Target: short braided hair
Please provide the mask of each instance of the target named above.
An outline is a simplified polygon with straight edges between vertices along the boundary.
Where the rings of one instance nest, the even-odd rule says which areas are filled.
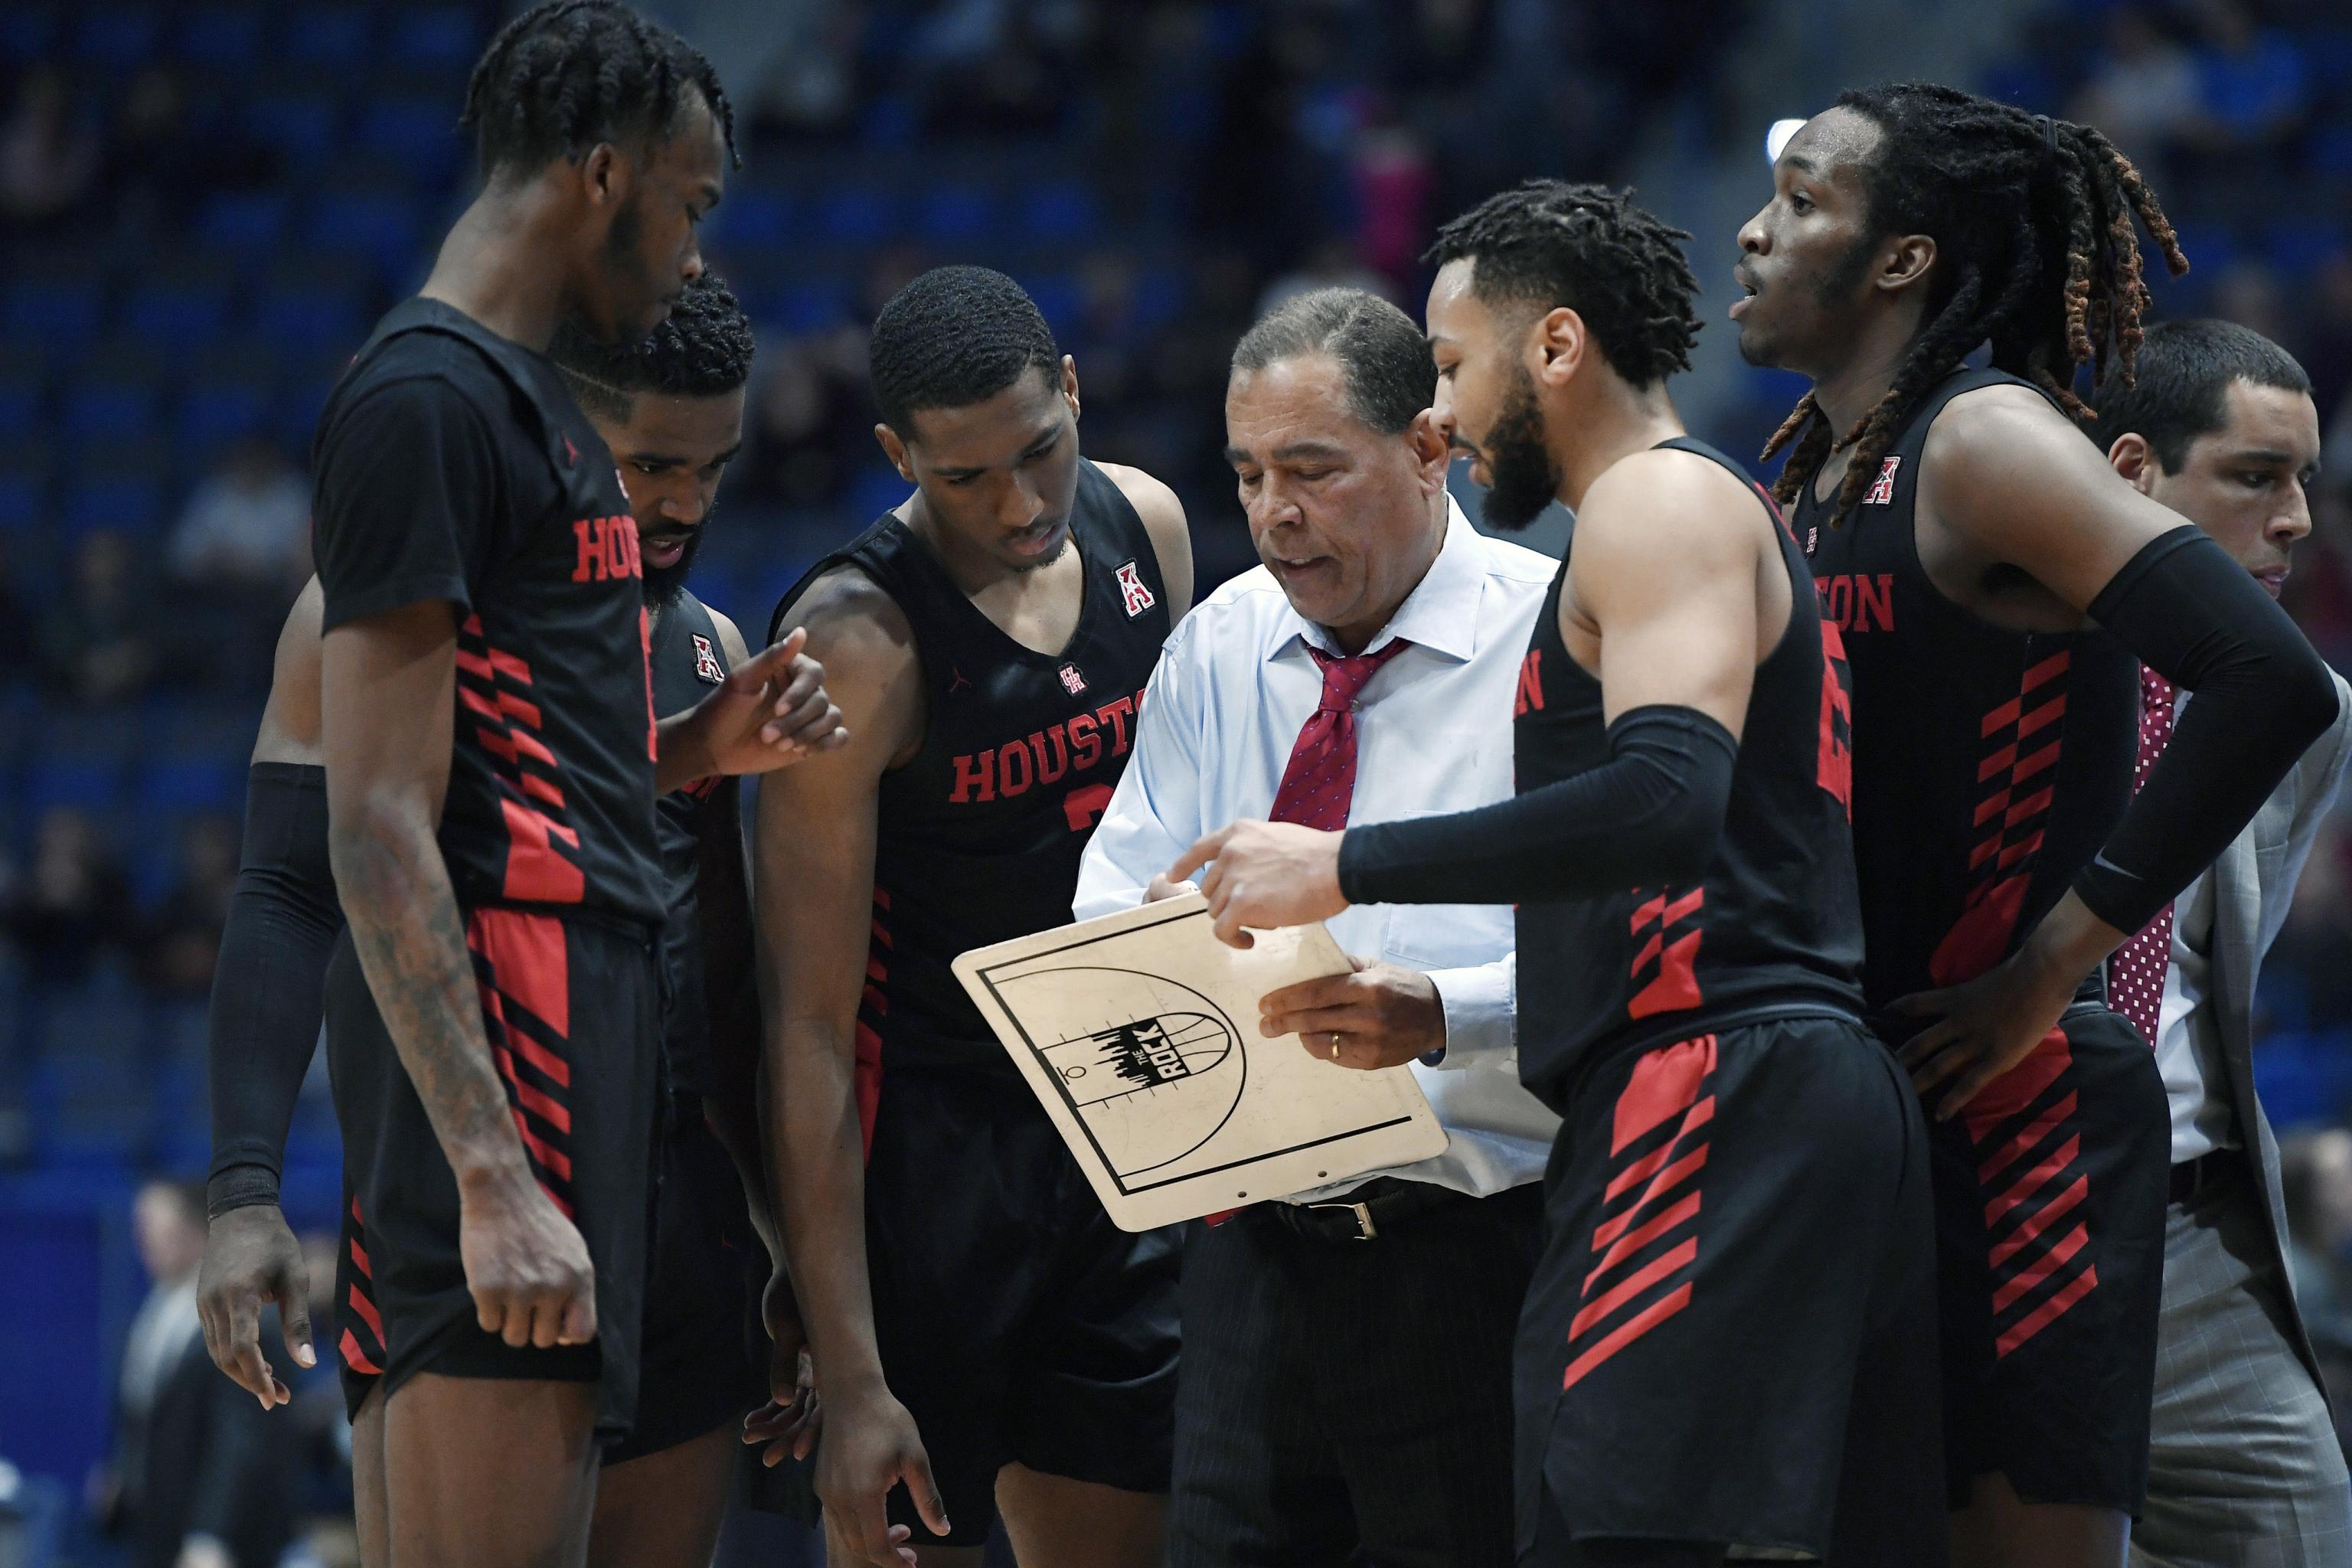
[[[1811,393],[1801,401],[1761,454],[1765,459],[1795,441],[1774,493],[1788,505],[1839,445],[1854,447],[1831,521],[1839,524],[1875,476],[1885,448],[1936,384],[1989,341],[1992,367],[2032,381],[2081,421],[2095,416],[2072,389],[2077,369],[2087,366],[2095,387],[2113,373],[2128,385],[2150,302],[2134,221],[2145,226],[2176,276],[2189,266],[2157,198],[2133,165],[2101,132],[1938,84],[1916,81],[1844,92],[1837,102],[1873,121],[1883,133],[1867,172],[1868,225],[1874,235],[1926,234],[1938,249],[1924,318],[1885,396],[1841,438],[1835,437]]]
[[[869,373],[875,402],[883,421],[904,437],[911,433],[911,416],[919,409],[967,407],[1003,392],[1033,368],[1055,374],[1061,359],[1052,330],[1031,298],[1013,279],[1000,272],[973,265],[934,268],[910,281],[882,308],[869,340]]]
[[[731,106],[709,60],[676,34],[636,15],[618,0],[550,0],[519,16],[495,36],[472,70],[459,126],[475,133],[484,177],[509,169],[534,173],[557,158],[576,159],[600,142],[646,144],[673,132],[693,95],[698,95],[717,121],[731,162],[737,163]]]
[[[646,393],[692,397],[718,396],[742,387],[749,380],[755,347],[750,324],[734,295],[716,274],[705,272],[688,285],[665,321],[649,337],[633,344],[601,344],[572,322],[560,328],[548,352],[580,405],[591,413],[624,422],[632,416],[635,394]]]
[[[1677,371],[1687,370],[1699,323],[1692,302],[1699,286],[1680,247],[1692,237],[1632,203],[1632,191],[1539,178],[1491,197],[1444,225],[1423,259],[1435,266],[1473,258],[1472,292],[1483,300],[1523,302],[1546,310],[1563,306],[1577,310],[1608,363],[1622,379],[1638,388],[1649,388]]]

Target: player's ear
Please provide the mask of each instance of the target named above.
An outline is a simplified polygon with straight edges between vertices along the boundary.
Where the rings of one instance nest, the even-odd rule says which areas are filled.
[[[887,423],[878,422],[874,427],[874,433],[887,459],[903,479],[910,483],[917,482],[910,465],[905,445],[896,431]]]
[[[1565,385],[1580,368],[1590,345],[1590,333],[1579,312],[1563,305],[1549,311],[1535,323],[1530,335],[1531,353],[1535,363],[1529,367],[1538,380],[1554,386]]]
[[[627,173],[625,160],[611,142],[598,142],[579,162],[579,179],[592,206],[615,207],[625,194]]]
[[[2107,452],[2107,459],[2116,471],[2143,495],[2151,495],[2156,481],[2162,474],[2161,467],[2146,438],[2137,433],[2127,432],[2118,436]]]
[[[1896,292],[1917,285],[1929,274],[1937,254],[1937,243],[1932,237],[1925,235],[1898,236],[1888,244],[1876,279],[1879,288]]]
[[[1078,417],[1080,413],[1079,386],[1073,356],[1065,353],[1061,358],[1059,383],[1062,395],[1068,405],[1074,418]]]

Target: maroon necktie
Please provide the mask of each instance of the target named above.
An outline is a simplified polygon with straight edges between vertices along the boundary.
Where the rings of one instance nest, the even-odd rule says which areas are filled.
[[[1330,831],[1346,828],[1356,780],[1358,752],[1353,707],[1362,689],[1381,666],[1410,645],[1397,637],[1375,653],[1339,658],[1308,645],[1308,651],[1321,667],[1325,682],[1318,706],[1301,729],[1269,812],[1270,819]]]
[[[2165,990],[2175,914],[2174,906],[2168,903],[2147,926],[2128,939],[2109,959],[2108,983],[2110,1005],[2127,1018],[2152,1047],[2156,1043]],[[2143,665],[2140,669],[2141,708],[2134,792],[2141,788],[2169,740],[2173,728],[2175,687],[2162,676]]]

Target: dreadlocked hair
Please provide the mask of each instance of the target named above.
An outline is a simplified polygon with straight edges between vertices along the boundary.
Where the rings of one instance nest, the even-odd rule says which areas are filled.
[[[1831,521],[1837,527],[1875,476],[1885,449],[1936,384],[1989,342],[1993,367],[2036,384],[2078,421],[2095,415],[2072,388],[2078,370],[2087,367],[2095,389],[2112,374],[2129,385],[2150,302],[2134,218],[2146,228],[2176,277],[2189,266],[2158,200],[2132,163],[2096,129],[2041,116],[1944,85],[1916,81],[1844,92],[1837,103],[1871,120],[1883,134],[1866,174],[1869,226],[1874,235],[1925,234],[1937,248],[1924,317],[1885,397],[1841,437],[1835,437],[1813,395],[1808,392],[1762,451],[1764,460],[1795,442],[1773,493],[1786,506],[1839,447],[1853,447]]]
[[[1577,310],[1612,370],[1637,389],[1652,386],[1675,372],[1687,370],[1699,324],[1692,302],[1699,288],[1680,247],[1692,237],[1632,203],[1632,192],[1538,178],[1493,196],[1442,226],[1423,261],[1437,266],[1473,258],[1472,292],[1484,300],[1528,303],[1547,310],[1565,305]]]
[[[572,323],[559,329],[548,351],[575,399],[586,411],[622,422],[632,416],[635,395],[647,393],[687,397],[715,397],[744,386],[750,376],[755,344],[748,320],[732,292],[715,274],[705,272],[688,285],[661,325],[641,342],[623,345],[600,344]]]
[[[497,33],[472,70],[459,127],[474,132],[485,179],[507,169],[533,173],[558,158],[578,158],[600,142],[643,145],[674,132],[692,97],[698,95],[718,123],[731,163],[737,164],[731,106],[710,62],[677,35],[640,16],[617,0],[551,0],[524,12]]]

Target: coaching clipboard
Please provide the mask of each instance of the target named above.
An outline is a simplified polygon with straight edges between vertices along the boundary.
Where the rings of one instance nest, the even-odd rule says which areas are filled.
[[[1205,900],[1196,892],[961,954],[952,968],[1056,1125],[1115,1223],[1130,1231],[1144,1230],[1436,1156],[1448,1140],[1410,1070],[1360,1071],[1309,1056],[1295,1035],[1268,1039],[1257,1033],[1258,998],[1282,985],[1348,972],[1349,963],[1320,924],[1255,934],[1253,949],[1231,949],[1214,939]]]

